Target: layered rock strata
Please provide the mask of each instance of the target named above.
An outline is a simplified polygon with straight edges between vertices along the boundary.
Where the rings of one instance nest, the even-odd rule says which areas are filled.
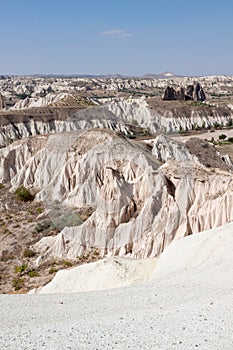
[[[163,132],[172,133],[198,129],[208,129],[217,124],[219,125],[226,126],[233,118],[232,110],[228,107],[222,107],[210,106],[203,104],[201,107],[183,104],[178,106],[162,108],[160,104],[156,101],[153,107],[150,106],[150,99],[146,100],[145,98],[112,98],[103,100],[101,102],[108,107],[109,110],[124,122],[136,124],[143,128],[148,129],[152,132]]]
[[[35,142],[29,147],[26,142],[22,143],[21,151],[18,143],[1,150],[1,157],[11,159],[12,164],[17,163],[10,171],[2,171],[0,182],[10,180],[14,189],[22,185],[34,191],[37,200],[43,200],[49,212],[52,203],[62,206],[79,208],[90,205],[94,210],[93,214],[79,227],[67,227],[54,237],[45,237],[35,245],[34,249],[41,253],[41,261],[54,257],[74,259],[91,249],[98,248],[102,255],[129,255],[133,257],[147,257],[159,255],[172,240],[224,224],[233,220],[233,183],[232,174],[226,170],[205,167],[197,156],[190,153],[185,145],[181,146],[172,141],[173,154],[160,149],[156,145],[162,144],[156,139],[152,155],[147,147],[135,141],[130,141],[110,131],[94,130],[53,135],[46,139],[31,138],[29,142]],[[169,140],[165,141],[164,149],[170,149]],[[162,165],[161,161],[167,162]]]
[[[15,140],[42,134],[57,133],[68,131],[82,130],[96,128],[107,128],[111,130],[117,130],[126,133],[130,133],[130,132],[126,125],[116,116],[105,107],[91,107],[79,110],[78,108],[73,109],[69,108],[65,109],[57,108],[45,108],[28,110],[19,112],[4,113],[0,118],[0,146],[4,146]]]

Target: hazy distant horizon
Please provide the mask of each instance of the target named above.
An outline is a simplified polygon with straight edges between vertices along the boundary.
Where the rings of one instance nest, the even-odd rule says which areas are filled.
[[[45,75],[95,75],[118,74],[126,76],[141,76],[148,73],[161,72],[168,70],[182,76],[233,75],[233,47],[232,43],[233,23],[232,19],[233,7],[233,2],[229,0],[216,1],[208,0],[197,0],[193,3],[189,3],[185,0],[169,0],[165,2],[161,0],[119,0],[110,4],[108,0],[91,1],[75,0],[41,0],[37,2],[29,0],[20,1],[16,0],[1,0],[1,20],[0,24],[1,42],[0,71],[2,75],[32,75],[36,74]]]
[[[96,74],[84,73],[36,73],[10,74],[6,74],[0,73],[0,78],[1,76],[6,77],[114,77],[131,78],[129,77],[136,78],[142,78],[148,75],[154,76],[158,75],[158,76],[166,72],[170,72],[174,74],[174,77],[181,77],[179,78],[186,77],[199,77],[220,76],[233,76],[233,74],[212,74],[194,75],[190,74],[186,75],[182,74],[181,75],[170,71],[166,71],[164,72],[148,72],[140,75],[138,74],[132,74],[110,73],[100,73]]]

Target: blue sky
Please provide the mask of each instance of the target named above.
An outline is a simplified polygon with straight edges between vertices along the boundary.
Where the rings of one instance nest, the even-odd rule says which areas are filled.
[[[91,74],[114,74],[139,75],[147,73],[156,73],[168,70],[181,75],[200,75],[223,74],[233,75],[233,0],[198,0],[194,1],[178,0],[84,0],[0,0],[0,36],[1,40],[0,61],[0,74],[34,74],[38,73]]]

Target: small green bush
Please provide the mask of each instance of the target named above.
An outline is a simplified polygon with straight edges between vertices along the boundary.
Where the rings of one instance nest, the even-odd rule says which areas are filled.
[[[72,212],[74,213],[67,213],[58,217],[53,219],[53,224],[55,229],[56,228],[60,231],[64,229],[66,227],[73,227],[81,225],[83,222],[83,221],[78,213]]]
[[[35,198],[34,197],[30,192],[30,191],[23,186],[22,186],[18,188],[17,188],[14,193],[15,195],[18,200],[26,202],[31,201]]]
[[[74,265],[69,261],[64,260],[63,263],[64,266],[67,267],[71,267]]]
[[[51,267],[49,271],[49,274],[52,274],[57,272],[59,270],[55,269],[57,268]]]
[[[23,286],[24,284],[24,280],[21,278],[16,277],[16,278],[13,279],[12,287],[16,290],[14,291],[16,291],[20,290]]]
[[[26,258],[31,258],[35,256],[35,252],[30,249],[25,249],[23,253],[23,256]]]
[[[27,98],[28,97],[30,97],[30,95],[25,93],[23,93],[15,95],[20,99],[23,100]]]
[[[0,189],[3,189],[4,187],[4,186],[1,182],[0,184]]]
[[[226,139],[228,137],[224,134],[220,134],[222,135],[219,135],[219,139],[222,140]]]
[[[136,137],[136,135],[132,134],[126,134],[126,137],[130,139],[135,139]]]
[[[36,209],[38,214],[41,214],[43,212],[43,208],[39,207]]]
[[[34,277],[38,277],[39,275],[39,273],[38,272],[34,270],[30,270],[28,273],[29,277],[33,278]]]
[[[214,122],[213,125],[214,128],[217,129],[221,127],[221,126],[218,122]]]
[[[16,266],[15,269],[15,273],[20,273],[21,274],[26,271],[27,267],[28,267],[27,264],[21,264],[23,265]]]

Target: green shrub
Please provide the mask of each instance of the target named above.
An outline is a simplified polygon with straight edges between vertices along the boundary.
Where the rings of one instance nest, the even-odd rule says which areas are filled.
[[[130,139],[135,139],[136,137],[136,135],[130,134],[126,134],[126,137]]]
[[[1,182],[0,184],[0,189],[3,189],[4,187],[4,186]]]
[[[219,139],[222,140],[226,139],[228,137],[224,134],[220,134],[222,135],[219,135]]]
[[[67,213],[56,218],[53,218],[53,223],[54,228],[56,228],[60,231],[64,229],[66,227],[73,227],[81,225],[83,222],[83,221],[78,213],[72,212],[74,213]]]
[[[17,188],[14,193],[15,195],[18,200],[26,202],[31,201],[35,198],[34,197],[30,192],[30,191],[23,186],[22,186],[18,188]]]
[[[27,98],[28,97],[30,97],[30,95],[25,93],[23,93],[15,95],[20,99],[23,100]]]
[[[41,214],[43,212],[43,208],[39,207],[36,209],[38,214]]]
[[[57,268],[51,267],[49,271],[49,274],[52,274],[57,272],[59,270],[55,269]]]
[[[25,272],[28,266],[26,265],[28,264],[21,264],[23,265],[16,266],[15,269],[15,273],[20,273],[21,274]]]
[[[65,261],[67,260],[63,261],[63,265],[66,267],[71,267],[74,265],[69,261]]]
[[[38,272],[34,270],[30,270],[28,273],[29,277],[33,278],[34,277],[38,277],[39,275],[39,273]]]
[[[12,287],[16,290],[14,291],[16,291],[20,290],[23,286],[24,284],[24,280],[21,278],[16,277],[16,278],[13,279]]]
[[[217,129],[221,127],[221,126],[218,122],[214,122],[213,125],[215,129]]]
[[[41,222],[36,224],[35,228],[35,232],[37,233],[46,232],[50,230],[54,230],[56,228],[52,221],[46,220],[45,220]]]
[[[233,143],[233,137],[230,137],[226,140],[228,141],[232,143]]]
[[[35,256],[35,252],[30,249],[25,249],[23,253],[23,256],[26,258],[31,258]]]

